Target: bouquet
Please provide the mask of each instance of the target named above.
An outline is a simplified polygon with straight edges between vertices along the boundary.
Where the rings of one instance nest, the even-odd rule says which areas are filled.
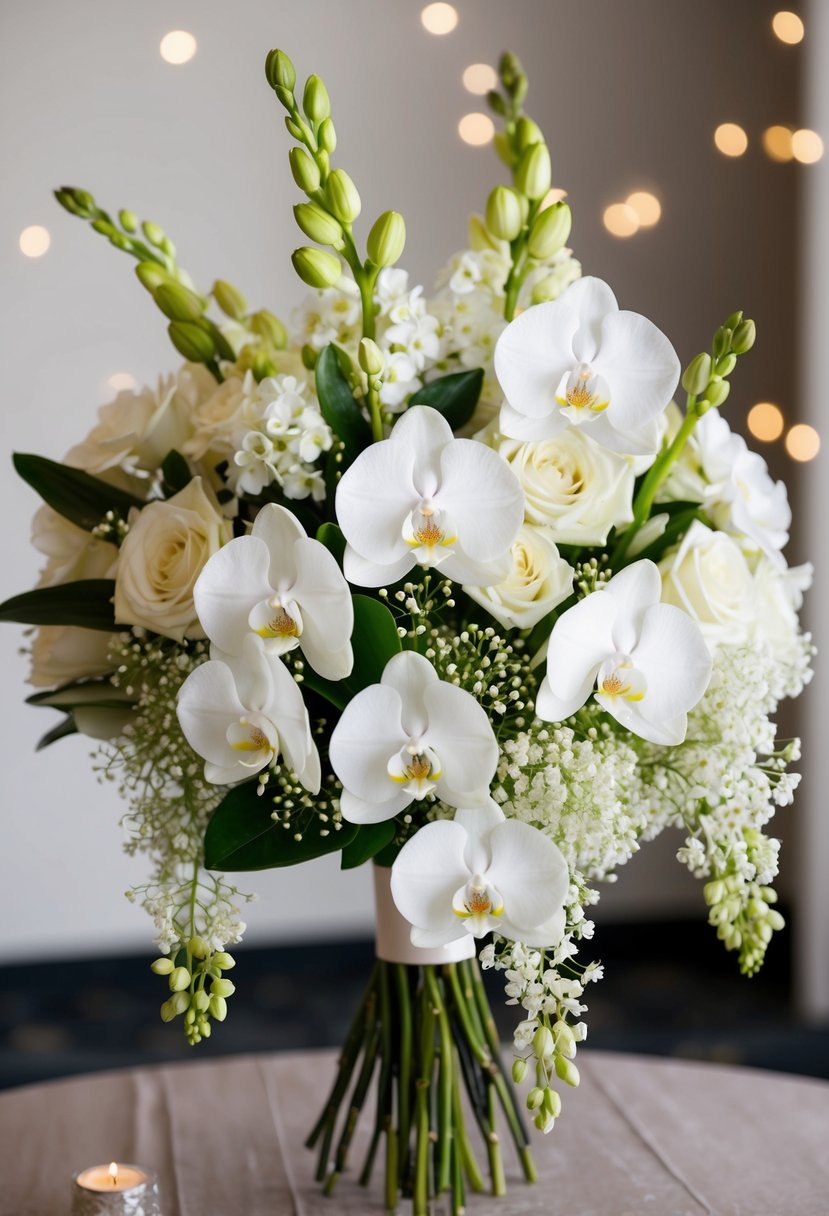
[[[57,201],[130,258],[184,362],[153,389],[119,393],[62,463],[17,454],[15,468],[42,497],[32,540],[47,559],[38,587],[1,605],[2,618],[31,625],[32,703],[65,711],[40,746],[79,731],[97,740],[96,769],[124,798],[128,851],[146,854],[153,873],[133,895],[153,917],[161,955],[152,967],[169,988],[160,1013],[196,1045],[226,1018],[244,896],[229,876],[339,852],[344,868],[373,862],[377,897],[377,962],[345,1045],[333,1089],[309,1142],[319,1145],[318,1176],[329,1192],[346,1166],[359,1111],[376,1080],[377,1111],[362,1183],[383,1145],[387,1209],[409,1194],[418,1215],[442,1191],[460,1213],[466,1191],[485,1188],[471,1121],[482,1133],[492,1193],[504,1193],[500,1125],[514,1138],[526,1178],[535,1177],[525,1117],[504,1067],[479,968],[502,970],[507,1000],[517,1010],[512,1073],[536,1129],[551,1132],[562,1107],[561,1091],[580,1081],[574,1056],[587,1033],[585,993],[603,967],[583,958],[601,885],[666,826],[684,830],[678,861],[700,878],[710,925],[751,976],[783,919],[774,905],[779,842],[765,832],[776,808],[792,801],[798,741],[778,741],[773,720],[780,699],[797,696],[810,676],[811,643],[797,622],[811,568],[788,568],[782,553],[791,519],[785,490],[725,420],[732,375],[755,341],[754,322],[735,311],[683,370],[669,339],[647,318],[620,308],[609,285],[582,272],[569,247],[571,208],[552,184],[550,153],[540,128],[523,110],[528,84],[518,59],[506,53],[489,105],[502,124],[494,144],[510,180],[495,187],[430,297],[399,266],[407,232],[400,212],[381,213],[358,244],[359,190],[335,160],[337,138],[325,84],[312,74],[299,94],[294,64],[278,49],[267,56],[266,79],[286,114],[290,170],[302,197],[293,214],[307,241],[291,257],[310,294],[288,326],[223,279],[206,291],[189,277],[165,231],[123,209],[114,218],[81,188],[58,189]]]

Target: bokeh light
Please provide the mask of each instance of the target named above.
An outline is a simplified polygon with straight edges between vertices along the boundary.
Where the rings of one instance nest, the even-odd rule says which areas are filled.
[[[491,90],[496,88],[498,81],[497,73],[491,65],[483,63],[477,63],[469,66],[464,70],[462,79],[464,87],[472,94],[484,95]]]
[[[764,442],[773,442],[781,437],[784,429],[784,417],[782,411],[777,405],[767,402],[762,402],[754,405],[748,413],[747,422],[749,430],[754,437]]]
[[[455,29],[459,20],[457,11],[451,4],[439,2],[427,5],[421,12],[421,22],[425,29],[433,35],[447,35]]]
[[[792,128],[781,124],[777,124],[765,129],[762,139],[764,150],[770,159],[782,163],[793,160],[792,138],[793,134]]]
[[[731,157],[738,157],[744,154],[748,146],[748,138],[744,129],[736,123],[722,123],[716,129],[714,135],[714,141],[717,148],[722,154]]]
[[[116,372],[108,377],[106,383],[108,388],[117,392],[134,390],[137,386],[136,378],[130,372]]]
[[[486,113],[474,112],[466,115],[461,119],[458,125],[458,131],[461,138],[465,143],[474,146],[483,146],[492,140],[495,130],[493,122]]]
[[[21,251],[28,258],[38,258],[45,254],[51,245],[51,237],[49,232],[45,227],[38,225],[33,225],[25,228],[20,234],[18,243]]]
[[[823,155],[824,149],[823,139],[814,131],[806,128],[795,131],[792,137],[792,150],[794,158],[802,164],[813,164],[820,160]]]
[[[660,220],[662,209],[659,200],[652,192],[641,190],[630,194],[626,200],[626,204],[636,213],[639,223],[642,227],[649,227],[655,225]]]
[[[772,20],[772,28],[775,35],[781,42],[791,45],[801,42],[805,33],[805,29],[803,21],[796,13],[785,10],[776,12]]]
[[[181,65],[190,61],[195,55],[197,48],[197,41],[192,33],[182,30],[174,30],[169,32],[160,40],[160,56],[168,63],[174,65]]]
[[[543,210],[557,202],[564,201],[567,197],[567,191],[561,188],[552,187],[543,198],[540,205],[539,210]]]
[[[617,203],[607,207],[603,214],[603,223],[608,232],[617,237],[624,238],[632,236],[639,230],[640,221],[635,209],[626,203]]]
[[[788,431],[785,441],[785,446],[788,453],[795,461],[806,462],[815,458],[819,452],[821,444],[820,437],[815,428],[807,424],[797,424]]]

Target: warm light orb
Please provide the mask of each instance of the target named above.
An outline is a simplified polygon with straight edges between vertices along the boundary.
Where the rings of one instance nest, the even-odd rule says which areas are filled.
[[[772,442],[780,438],[784,429],[784,417],[782,411],[777,405],[767,402],[762,402],[753,406],[749,412],[747,419],[748,428],[754,437],[764,442]]]
[[[117,1181],[119,1171],[117,1163],[113,1161],[109,1166],[108,1173],[114,1185]]]
[[[714,135],[714,141],[717,148],[722,154],[731,157],[738,157],[744,154],[748,145],[748,138],[745,131],[738,123],[722,123],[716,129]]]
[[[764,150],[770,159],[782,163],[791,161],[794,155],[792,146],[793,140],[793,129],[785,125],[775,124],[764,131],[762,139]]]
[[[617,203],[607,207],[603,214],[603,223],[608,232],[617,237],[624,238],[632,236],[639,230],[640,224],[639,218],[633,207],[626,203]]]
[[[483,146],[492,140],[495,130],[493,122],[486,113],[474,112],[466,115],[461,119],[458,125],[458,131],[461,138],[465,143],[474,146]]]
[[[433,35],[445,35],[450,33],[456,28],[459,19],[457,11],[451,4],[440,2],[427,5],[421,12],[421,22],[425,29]]]
[[[809,129],[801,129],[794,132],[792,136],[792,152],[795,159],[799,162],[805,164],[813,164],[820,160],[824,151],[823,139],[815,132]]]
[[[175,30],[167,33],[160,42],[160,54],[167,63],[174,65],[181,65],[191,60],[197,51],[197,42],[194,36],[190,32],[182,30]]]
[[[137,386],[137,382],[134,376],[128,372],[116,372],[108,377],[106,383],[109,388],[117,392],[134,390]]]
[[[476,95],[484,95],[491,90],[496,88],[498,81],[497,73],[491,65],[483,63],[477,63],[469,66],[464,70],[462,78],[463,84],[467,91]]]
[[[19,237],[19,248],[26,257],[37,258],[46,253],[51,243],[51,237],[49,231],[44,227],[37,224],[24,228]]]
[[[795,13],[790,11],[778,11],[772,19],[772,29],[777,38],[784,43],[792,45],[802,42],[805,32],[804,21]]]
[[[561,188],[552,187],[543,198],[540,205],[539,210],[543,210],[557,202],[564,201],[567,197],[568,192]]]
[[[649,227],[655,225],[660,220],[662,208],[659,200],[653,193],[646,191],[635,191],[628,196],[626,203],[637,215],[639,223],[642,227]]]
[[[816,457],[820,449],[821,443],[819,434],[813,427],[807,424],[797,424],[788,431],[785,441],[786,450],[791,458],[800,462],[808,462]]]

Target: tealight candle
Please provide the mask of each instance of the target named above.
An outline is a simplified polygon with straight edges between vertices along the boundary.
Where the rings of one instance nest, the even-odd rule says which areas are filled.
[[[158,1216],[162,1216],[160,1205],[156,1174],[135,1165],[112,1162],[108,1164],[90,1167],[74,1175],[71,1216]]]

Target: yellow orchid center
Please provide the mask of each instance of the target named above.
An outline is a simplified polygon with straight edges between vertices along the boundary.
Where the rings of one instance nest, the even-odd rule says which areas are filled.
[[[582,363],[567,376],[559,387],[555,398],[560,406],[578,411],[587,410],[596,413],[604,411],[609,406],[609,394],[604,380],[586,363]]]

